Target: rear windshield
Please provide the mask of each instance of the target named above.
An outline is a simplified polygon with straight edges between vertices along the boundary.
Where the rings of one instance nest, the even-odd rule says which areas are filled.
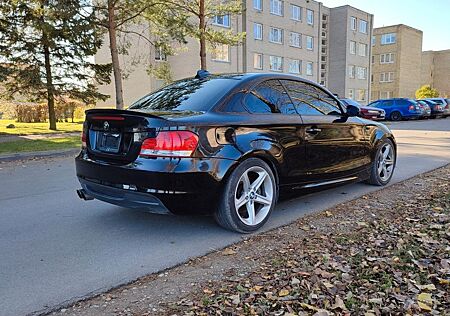
[[[236,76],[231,77],[222,77],[207,76],[209,77],[199,79],[193,78],[185,79],[174,83],[152,93],[147,95],[139,100],[129,107],[129,109],[138,109],[146,111],[182,111],[205,112],[209,110],[214,105],[232,89],[241,82]]]

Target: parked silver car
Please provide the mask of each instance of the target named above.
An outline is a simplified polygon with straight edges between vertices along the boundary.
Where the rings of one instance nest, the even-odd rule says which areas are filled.
[[[438,104],[442,107],[444,111],[443,116],[446,117],[450,116],[450,99],[440,98],[428,98],[426,99],[434,102]]]

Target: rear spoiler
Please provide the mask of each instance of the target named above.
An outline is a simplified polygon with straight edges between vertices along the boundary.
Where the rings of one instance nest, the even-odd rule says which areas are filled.
[[[86,116],[95,114],[99,115],[130,115],[141,116],[158,119],[163,120],[167,120],[163,117],[155,115],[142,111],[129,110],[109,109],[90,109],[85,111]]]

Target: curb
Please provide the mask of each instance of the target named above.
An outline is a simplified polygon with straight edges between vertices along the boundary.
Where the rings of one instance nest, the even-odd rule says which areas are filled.
[[[6,162],[22,160],[29,160],[39,158],[50,158],[67,156],[79,154],[80,150],[79,148],[72,148],[70,149],[60,150],[56,150],[37,152],[26,152],[22,153],[8,154],[0,155],[0,162]]]

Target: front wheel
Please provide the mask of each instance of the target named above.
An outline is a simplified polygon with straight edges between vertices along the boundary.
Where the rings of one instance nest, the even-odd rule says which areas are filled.
[[[396,157],[395,148],[393,142],[388,139],[384,139],[378,149],[374,161],[371,168],[371,174],[368,183],[379,186],[383,186],[389,183],[393,175],[394,170],[396,165]]]
[[[219,206],[214,215],[216,222],[221,226],[230,230],[242,233],[249,233],[257,230],[264,225],[273,209],[277,198],[277,190],[275,178],[273,173],[269,166],[262,160],[255,158],[249,158],[241,163],[231,174],[227,180]]]

